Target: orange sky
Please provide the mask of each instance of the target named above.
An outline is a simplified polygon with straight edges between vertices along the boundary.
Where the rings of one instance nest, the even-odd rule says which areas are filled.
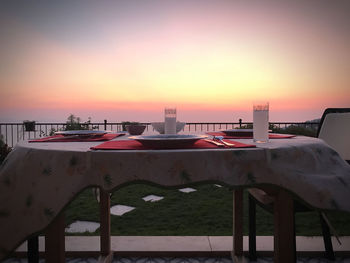
[[[42,121],[64,121],[70,113],[97,121],[107,118],[111,121],[120,121],[130,119],[137,121],[153,121],[161,119],[164,106],[176,106],[183,121],[235,121],[239,118],[251,120],[252,100],[266,100],[270,102],[270,121],[298,121],[319,118],[325,107],[350,107],[350,34],[349,1],[295,1],[288,3],[272,1],[146,1],[60,1],[56,3],[41,1],[31,5],[19,1],[0,4],[0,30],[1,34],[0,57],[0,121],[20,121],[27,119]]]

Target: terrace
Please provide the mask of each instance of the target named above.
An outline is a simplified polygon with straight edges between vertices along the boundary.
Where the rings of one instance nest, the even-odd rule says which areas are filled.
[[[210,231],[193,235],[187,234],[174,234],[156,235],[152,234],[153,229],[148,233],[137,236],[117,233],[113,236],[113,223],[110,244],[116,258],[113,262],[122,262],[126,260],[132,261],[143,260],[158,262],[165,261],[170,262],[172,257],[180,257],[183,262],[209,262],[215,257],[216,262],[224,262],[229,261],[230,254],[233,247],[233,240],[226,228],[221,235],[212,235]],[[48,136],[53,129],[57,131],[65,128],[66,123],[36,123],[34,129],[27,131],[23,123],[0,123],[1,133],[6,143],[12,147],[19,141],[31,138],[38,138]],[[66,236],[66,257],[74,257],[71,262],[96,262],[101,249],[103,250],[103,242],[99,243],[99,237],[83,234],[83,236]],[[324,249],[322,244],[322,240],[318,237],[309,237],[303,235],[297,237],[298,256],[306,261],[319,262],[314,258],[322,257]],[[199,134],[227,129],[251,127],[252,123],[239,121],[234,123],[187,123],[183,130],[184,133]],[[315,137],[319,122],[305,123],[281,122],[279,123],[270,123],[270,127],[274,132],[304,134]],[[258,237],[257,246],[259,253],[258,262],[270,262],[273,250],[273,243],[271,232],[267,231],[264,236]],[[342,245],[338,246],[334,238],[333,242],[338,262],[345,262],[349,256],[350,242],[348,237],[341,237]],[[123,131],[122,123],[89,123],[87,128],[102,129],[117,132]],[[23,257],[27,251],[26,244],[22,244],[16,251],[14,256]],[[72,202],[67,209],[68,218],[77,209]],[[42,236],[39,240],[39,250],[42,257],[44,252],[44,240]],[[101,219],[101,230],[94,233],[103,235],[102,228],[109,228],[102,225],[109,221]],[[246,254],[248,249],[247,236],[244,237],[243,250]],[[154,132],[150,123],[146,123],[146,134]],[[231,216],[228,220],[232,222],[232,194],[229,193],[231,205]],[[203,199],[203,192],[208,194],[208,189],[202,189],[202,196],[198,197]],[[207,208],[209,213],[216,205]],[[92,217],[98,217],[98,208],[95,213]],[[127,194],[121,190],[121,197]],[[224,187],[223,191],[229,192],[229,189]],[[152,189],[152,193],[156,193],[157,189]],[[16,262],[14,258],[7,262]],[[72,215],[68,221],[73,222]],[[100,211],[102,216],[106,211]],[[176,218],[176,214],[169,217]],[[140,193],[140,188],[135,191]],[[90,203],[95,201],[90,198]],[[341,234],[348,232],[344,230]],[[189,219],[192,215],[187,215]]]

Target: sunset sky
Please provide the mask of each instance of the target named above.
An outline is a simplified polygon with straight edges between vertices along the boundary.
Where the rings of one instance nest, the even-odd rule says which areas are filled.
[[[303,121],[318,118],[326,107],[350,107],[350,0],[297,0],[293,1],[251,0],[242,1],[226,0],[184,0],[168,1],[164,0],[84,1],[80,0],[62,1],[31,1],[3,0],[0,4],[0,122],[29,120],[44,121],[65,121],[71,112],[85,120],[89,117],[94,121],[162,121],[164,106],[175,106],[178,111],[178,119],[182,121],[236,121],[240,118],[246,121],[252,121],[252,103],[257,100],[270,101],[270,121]]]

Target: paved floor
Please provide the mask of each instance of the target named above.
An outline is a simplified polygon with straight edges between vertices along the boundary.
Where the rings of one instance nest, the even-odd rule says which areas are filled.
[[[160,252],[164,251],[185,252],[191,251],[204,252],[219,252],[232,250],[232,237],[228,236],[139,236],[135,237],[131,236],[111,236],[111,246],[113,251],[128,252],[135,251],[139,252],[148,251],[155,251]],[[115,256],[113,262],[116,263],[233,263],[230,257],[198,257],[194,258],[186,257],[121,257]],[[99,236],[66,236],[66,251],[99,251],[100,243]],[[303,252],[317,252],[324,251],[322,237],[297,237],[297,250]],[[257,239],[257,250],[263,252],[268,252],[273,250],[273,236],[259,236]],[[332,240],[335,252],[339,252],[350,251],[350,237],[341,237],[341,245],[334,239]],[[328,262],[325,258],[305,257],[298,258],[298,263],[324,263]],[[68,263],[97,263],[97,258],[66,258]],[[339,255],[336,260],[331,262],[342,263],[350,263],[350,257],[345,258]],[[27,259],[17,259],[13,258],[5,261],[2,263],[26,263]],[[272,258],[263,258],[258,258],[257,263],[266,263],[273,262]],[[39,243],[39,250],[44,252],[44,238],[40,236]],[[17,249],[18,252],[26,252],[26,242]],[[244,236],[244,250],[247,251],[248,247],[248,239]],[[45,262],[43,259],[39,262]]]
[[[220,258],[215,257],[211,258],[204,257],[200,258],[160,258],[138,257],[127,257],[129,258],[121,257],[115,257],[112,262],[115,263],[235,263],[229,258],[224,258],[220,257]],[[97,258],[76,258],[72,259],[67,259],[66,262],[69,263],[98,263]],[[318,258],[298,258],[297,263],[330,263],[326,259]],[[4,263],[27,263],[27,259],[10,259],[3,262]],[[258,258],[258,260],[253,262],[260,263],[269,263],[273,262],[272,258]],[[339,263],[350,263],[350,258],[337,258],[336,260],[330,262]],[[40,263],[44,263],[46,261],[41,258]]]
[[[156,251],[160,252],[165,251],[183,251],[212,252],[231,251],[233,247],[233,238],[230,236],[111,236],[111,249],[114,251],[128,252],[133,251]],[[65,241],[66,251],[100,251],[100,236],[66,236]],[[296,242],[297,244],[297,251],[324,251],[323,241],[322,237],[311,237],[297,236]],[[257,251],[273,251],[273,236],[257,236]],[[341,245],[337,242],[335,238],[332,238],[332,242],[334,251],[350,251],[350,236],[340,237]],[[39,250],[44,252],[44,237],[39,237]],[[248,237],[245,235],[243,246],[244,251],[248,251]],[[27,247],[26,242],[25,242],[16,250],[20,252],[25,252]]]

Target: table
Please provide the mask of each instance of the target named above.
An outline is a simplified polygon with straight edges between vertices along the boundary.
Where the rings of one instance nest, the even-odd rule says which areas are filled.
[[[277,228],[275,249],[276,255],[275,262],[285,262],[283,256],[287,258],[291,255],[290,238],[293,234],[290,227],[292,222],[281,224],[281,220],[288,220],[292,210],[292,197],[297,197],[314,208],[350,211],[350,190],[350,166],[332,149],[320,139],[300,136],[290,139],[277,139],[265,144],[259,144],[257,148],[204,149],[188,150],[92,151],[89,147],[97,145],[101,142],[60,142],[30,143],[26,141],[18,143],[1,166],[0,173],[0,260],[30,236],[45,230],[50,231],[50,224],[60,222],[60,213],[64,208],[79,192],[88,187],[97,186],[103,189],[102,193],[106,193],[131,182],[150,182],[163,186],[182,186],[197,183],[220,183],[236,189],[261,186],[271,186],[276,196],[275,224]],[[240,255],[242,251],[239,229],[241,223],[239,215],[241,191],[236,191],[236,219],[235,254]],[[237,140],[242,142],[253,143],[252,140]],[[108,251],[108,239],[103,246]],[[128,139],[124,136],[116,139]],[[285,235],[286,239],[281,239],[281,235]],[[108,235],[108,229],[104,232]]]

